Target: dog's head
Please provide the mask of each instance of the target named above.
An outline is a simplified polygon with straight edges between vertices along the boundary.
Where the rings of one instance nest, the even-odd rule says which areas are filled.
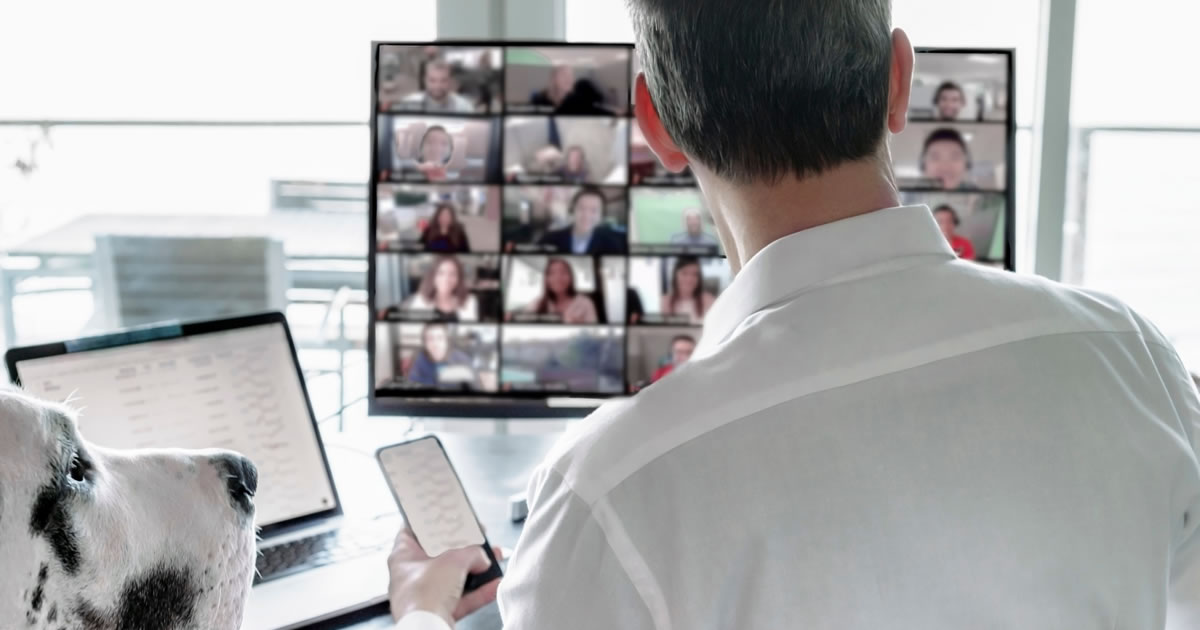
[[[0,388],[0,628],[43,630],[235,630],[241,625],[244,601],[251,584],[255,544],[252,501],[257,474],[252,464],[237,454],[219,451],[116,451],[88,444],[77,431],[73,411],[63,406],[40,401],[20,392]]]

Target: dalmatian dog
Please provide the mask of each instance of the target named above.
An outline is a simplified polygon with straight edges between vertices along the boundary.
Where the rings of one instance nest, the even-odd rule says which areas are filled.
[[[258,474],[249,460],[231,452],[164,450],[117,451],[87,443],[76,428],[75,412],[64,405],[45,402],[17,390],[0,388],[0,630],[237,630],[241,624],[245,600],[251,585],[255,547],[253,498]]]

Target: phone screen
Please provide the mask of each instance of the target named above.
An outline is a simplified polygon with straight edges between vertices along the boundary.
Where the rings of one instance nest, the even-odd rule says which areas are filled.
[[[439,442],[431,436],[379,450],[378,458],[408,524],[427,556],[435,557],[446,551],[477,545],[485,545],[486,540],[462,486]]]

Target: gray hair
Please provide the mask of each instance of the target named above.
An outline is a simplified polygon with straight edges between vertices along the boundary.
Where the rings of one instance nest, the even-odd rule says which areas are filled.
[[[775,181],[787,175],[803,178],[877,153],[885,137],[891,56],[890,0],[627,0],[636,32],[639,55],[657,111],[672,139],[683,151],[722,177],[736,182]]]

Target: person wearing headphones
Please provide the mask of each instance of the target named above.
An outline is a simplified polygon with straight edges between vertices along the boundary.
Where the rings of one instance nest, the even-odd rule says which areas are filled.
[[[937,119],[945,121],[957,120],[966,104],[966,100],[964,92],[958,84],[952,81],[944,81],[936,90],[933,102]]]
[[[956,233],[956,228],[960,226],[961,221],[956,210],[948,204],[941,204],[932,211],[942,233],[952,249],[959,258],[974,260],[975,256],[974,248],[970,240]]]
[[[950,128],[939,128],[930,133],[925,139],[920,160],[920,167],[923,177],[934,181],[937,185],[946,190],[970,190],[976,187],[968,180],[971,164],[970,154],[966,141],[957,130]]]
[[[584,186],[572,197],[569,208],[569,213],[572,219],[572,226],[549,232],[541,239],[540,244],[553,247],[555,252],[580,255],[623,254],[626,250],[625,236],[602,223],[606,200],[600,189],[592,186]]]
[[[457,178],[458,173],[447,169],[454,152],[454,142],[453,138],[447,129],[440,125],[431,125],[425,131],[413,157],[414,166],[411,162],[403,167],[402,172],[411,172],[415,170],[424,175],[426,180],[432,182],[439,182]],[[400,144],[403,136],[396,136],[396,155],[402,155]]]

